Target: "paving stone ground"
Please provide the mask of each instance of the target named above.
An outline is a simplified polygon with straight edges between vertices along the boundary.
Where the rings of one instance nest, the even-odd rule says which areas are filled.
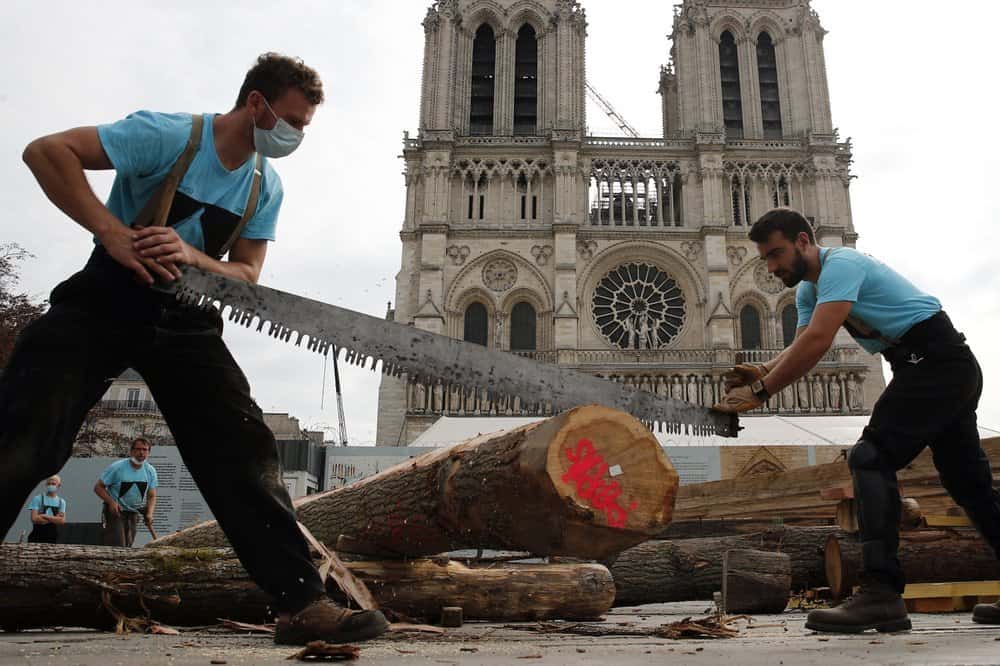
[[[1000,664],[1000,627],[973,624],[968,613],[911,615],[915,627],[910,632],[888,635],[871,632],[852,636],[817,634],[804,629],[805,612],[787,612],[780,615],[757,616],[752,628],[744,627],[739,638],[671,640],[651,637],[596,637],[517,630],[498,624],[470,623],[439,636],[399,634],[361,644],[360,664],[525,664],[622,665],[663,663],[678,664],[788,665],[813,664]],[[285,659],[297,649],[274,645],[270,637],[205,631],[185,632],[178,636],[142,635],[117,636],[86,631],[63,630],[0,634],[0,665],[14,664],[112,666],[133,664],[184,665],[222,663],[235,665],[295,663]],[[705,614],[706,603],[675,603],[616,609],[598,625],[655,626]]]

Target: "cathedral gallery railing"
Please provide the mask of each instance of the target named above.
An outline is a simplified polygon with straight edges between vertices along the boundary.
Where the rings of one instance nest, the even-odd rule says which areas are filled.
[[[736,362],[760,363],[773,358],[780,350],[603,350],[520,351],[514,353],[548,363],[555,362],[648,391],[705,406],[714,405],[723,393],[723,374]],[[829,351],[812,372],[772,397],[756,414],[865,414],[863,388],[868,369],[856,360],[857,349],[846,347]],[[467,390],[462,387],[408,382],[406,394],[406,412],[414,416],[483,416],[496,415],[523,416],[551,414],[548,405],[524,403],[516,396],[491,396],[484,390]]]

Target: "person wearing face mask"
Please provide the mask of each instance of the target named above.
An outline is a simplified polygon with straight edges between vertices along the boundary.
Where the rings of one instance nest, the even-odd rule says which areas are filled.
[[[134,544],[139,516],[143,516],[147,524],[151,524],[155,508],[158,479],[156,470],[147,460],[151,447],[149,440],[140,437],[133,440],[130,447],[130,457],[113,463],[104,470],[95,485],[94,491],[103,500],[102,521],[104,545],[130,547]]]
[[[299,59],[265,52],[245,75],[232,109],[224,113],[164,113],[142,110],[112,124],[77,128],[35,139],[22,155],[44,193],[65,214],[94,235],[95,245],[86,266],[52,291],[49,311],[25,329],[0,380],[0,529],[8,531],[29,492],[40,479],[62,467],[86,412],[106,392],[111,379],[130,366],[144,378],[198,487],[248,573],[273,600],[278,619],[275,640],[284,643],[361,641],[382,634],[389,625],[379,611],[350,612],[330,600],[297,524],[292,502],[281,478],[276,445],[244,375],[223,342],[221,315],[185,306],[152,285],[176,280],[181,264],[256,283],[274,233],[284,190],[272,162],[297,150],[324,94],[319,75]],[[88,184],[84,170],[114,169],[116,174],[107,202],[99,201]]]
[[[58,525],[65,524],[66,510],[66,500],[58,496],[58,492],[61,485],[61,478],[57,475],[53,475],[46,480],[45,492],[32,498],[28,508],[31,512],[31,521],[34,527],[28,537],[28,542],[41,543],[56,543],[58,535]]]

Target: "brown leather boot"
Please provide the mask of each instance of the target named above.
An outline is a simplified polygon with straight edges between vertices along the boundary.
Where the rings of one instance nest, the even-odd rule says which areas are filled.
[[[327,597],[322,597],[291,616],[285,615],[279,616],[275,632],[275,643],[289,645],[304,645],[309,642],[318,640],[330,643],[343,643],[363,641],[377,637],[386,631],[389,625],[381,611],[353,611],[346,609]]]
[[[859,633],[872,628],[880,632],[893,632],[910,630],[912,626],[902,597],[888,584],[871,582],[862,585],[859,592],[834,608],[813,610],[808,614],[805,628],[816,631],[846,633]]]
[[[972,620],[977,623],[986,624],[1000,624],[1000,601],[990,604],[977,604],[973,610]]]

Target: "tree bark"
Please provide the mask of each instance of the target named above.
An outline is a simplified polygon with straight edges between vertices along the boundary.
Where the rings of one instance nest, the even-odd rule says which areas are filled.
[[[129,616],[144,615],[144,604],[155,620],[169,625],[190,626],[214,624],[221,618],[258,624],[267,620],[268,597],[249,578],[231,549],[137,549],[45,544],[1,544],[0,549],[0,627],[25,629],[46,626],[70,626],[108,628],[114,623],[102,603],[102,591],[110,591],[110,602]],[[411,616],[437,621],[444,606],[461,606],[465,620],[513,621],[555,619],[594,619],[610,609],[616,592],[609,571],[599,564],[489,564],[479,568],[454,561],[421,559],[404,562],[355,561],[344,564],[369,587],[380,606]]]
[[[602,559],[652,537],[670,523],[679,477],[650,431],[629,414],[598,406],[582,406],[537,423],[501,433],[486,435],[443,449],[438,449],[345,487],[297,500],[298,518],[319,540],[332,545],[344,534],[385,554],[424,556],[464,548],[523,550],[542,555],[563,555],[591,559]],[[224,537],[214,520],[156,540],[151,546],[203,547],[227,545]]]
[[[1000,563],[998,557],[974,529],[963,528],[946,530],[922,529],[900,533],[899,556],[907,581],[913,583],[925,583],[1000,579]],[[858,577],[862,564],[861,544],[857,535],[838,534],[829,536],[825,548],[826,580],[835,598],[847,596],[858,582]]]
[[[650,541],[625,551],[609,563],[617,592],[615,606],[623,606],[693,600],[711,600],[714,592],[722,590],[723,559],[725,552],[732,549],[751,549],[785,553],[790,557],[791,589],[803,589],[823,585],[825,581],[823,551],[828,536],[846,534],[832,526],[815,527],[777,527],[753,534],[668,541]]]
[[[748,549],[734,550],[725,551],[723,561],[722,606],[726,614],[769,614],[780,613],[786,608],[790,594],[791,574],[790,558],[787,554]]]

